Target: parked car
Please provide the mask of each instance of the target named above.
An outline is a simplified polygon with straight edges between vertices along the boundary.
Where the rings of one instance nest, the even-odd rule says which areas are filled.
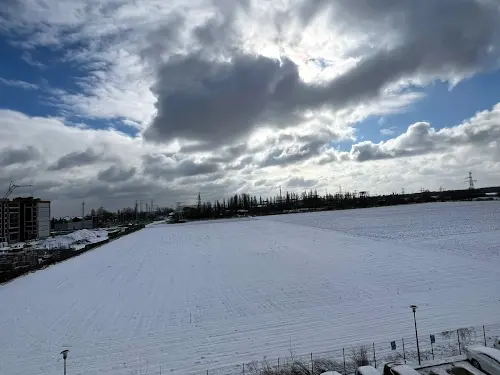
[[[339,372],[335,371],[326,371],[328,372],[324,372],[319,375],[342,375]]]
[[[491,375],[500,375],[500,350],[493,348],[486,347],[482,346],[473,346],[465,349],[466,356],[472,365],[478,369]]]
[[[400,362],[389,362],[384,365],[384,375],[420,375],[417,371],[408,365],[405,364]]]
[[[497,337],[494,342],[494,343],[493,347],[499,350],[500,350],[500,337]]]
[[[355,375],[381,375],[379,371],[375,367],[371,366],[361,366],[355,371]]]

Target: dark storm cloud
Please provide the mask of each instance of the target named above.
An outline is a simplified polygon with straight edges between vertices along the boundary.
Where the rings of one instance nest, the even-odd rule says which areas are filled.
[[[286,166],[310,159],[312,157],[319,155],[322,149],[325,145],[325,140],[315,140],[305,144],[288,147],[277,148],[270,152],[266,157],[259,165],[260,167],[281,166]]]
[[[181,14],[177,12],[170,15],[163,25],[151,31],[146,37],[146,43],[140,51],[141,57],[154,65],[159,61],[161,61],[161,56],[164,51],[175,47],[179,42],[181,32],[185,26],[186,18]]]
[[[0,166],[4,167],[15,164],[20,164],[29,162],[40,158],[40,154],[38,150],[31,146],[20,148],[7,148],[1,151],[0,152]]]
[[[351,151],[354,160],[360,162],[368,161],[373,160],[380,160],[392,158],[396,157],[397,152],[383,150],[378,144],[375,144],[370,141],[365,141],[356,144],[352,146]]]
[[[297,67],[288,60],[282,64],[277,60],[261,56],[242,55],[234,58],[229,62],[210,62],[198,54],[171,60],[160,69],[154,90],[158,96],[157,115],[150,127],[144,132],[147,140],[171,140],[175,138],[182,138],[199,140],[212,144],[226,144],[247,134],[265,114],[270,115],[272,105],[278,106],[286,94],[280,86],[287,83],[286,74],[295,82],[298,78]]]
[[[113,182],[120,182],[128,180],[133,177],[136,173],[136,168],[126,168],[122,166],[113,165],[108,168],[104,170],[99,172],[97,176],[98,180],[102,181]]]
[[[302,177],[295,177],[288,179],[286,183],[286,186],[290,188],[311,188],[317,185],[318,184],[318,180],[312,179],[305,179]]]
[[[260,179],[256,181],[253,184],[255,187],[264,186],[268,184],[268,181],[265,179]]]
[[[176,184],[183,186],[189,185],[194,188],[195,187],[202,183],[213,182],[226,177],[226,173],[224,171],[214,172],[215,173],[196,175],[192,176],[182,177],[176,180]]]
[[[220,165],[213,163],[197,163],[191,160],[182,160],[176,167],[176,172],[183,176],[189,177],[190,176],[194,176],[214,173],[220,170]]]
[[[498,45],[500,22],[499,12],[492,2],[469,0],[445,0],[421,2],[410,0],[398,0],[352,1],[343,0],[336,2],[319,1],[302,10],[304,18],[312,17],[318,9],[333,3],[335,17],[342,22],[341,16],[352,21],[349,26],[362,28],[379,22],[400,37],[394,48],[376,50],[343,75],[325,84],[308,84],[300,79],[297,65],[285,58],[277,60],[262,56],[253,56],[232,52],[232,57],[223,61],[198,53],[172,58],[158,69],[157,80],[153,90],[157,96],[157,115],[144,134],[147,140],[161,142],[180,138],[202,141],[206,148],[232,143],[243,138],[257,126],[261,124],[284,126],[300,121],[303,111],[326,107],[334,110],[377,97],[387,85],[401,79],[420,74],[429,75],[456,73],[465,73],[486,67],[498,58],[498,50],[491,49],[491,45]],[[210,21],[202,33],[198,29],[198,37],[214,45],[217,41],[216,35],[210,34],[207,30],[221,30]]]
[[[66,155],[58,159],[56,163],[52,164],[48,169],[52,171],[57,171],[71,168],[81,166],[92,164],[98,161],[103,160],[103,155],[95,152],[92,148],[88,148],[82,152],[73,152]]]
[[[160,196],[183,196],[185,191],[178,190],[152,182],[146,179],[130,179],[117,184],[113,184],[95,179],[73,179],[62,185],[60,184],[55,188],[50,190],[44,197],[54,200],[67,199],[80,199],[84,198],[90,200],[94,199],[98,202],[109,204],[113,200],[121,200],[122,204],[131,205],[138,199]],[[115,208],[122,208],[119,205]]]
[[[221,170],[219,163],[208,162],[200,162],[198,163],[189,159],[177,160],[173,157],[169,157],[164,155],[146,155],[143,159],[143,169],[145,174],[155,178],[169,180],[178,178],[212,174]]]
[[[311,19],[328,9],[332,10],[332,19],[337,26],[350,30],[357,30],[363,32],[370,30],[376,38],[378,33],[391,30],[397,33],[392,35],[400,38],[402,44],[424,38],[432,40],[434,35],[439,39],[461,28],[463,31],[456,34],[460,37],[467,33],[472,38],[483,35],[480,39],[489,38],[498,32],[497,23],[499,9],[497,0],[430,0],[426,2],[410,0],[361,0],[357,1],[345,0],[304,0],[299,8],[299,17],[304,23],[308,23]]]

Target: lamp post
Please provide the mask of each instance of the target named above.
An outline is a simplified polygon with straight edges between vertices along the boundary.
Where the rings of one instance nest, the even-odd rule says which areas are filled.
[[[69,349],[65,349],[67,350],[63,350],[60,354],[64,355],[63,356],[64,364],[64,375],[66,375],[66,363],[67,355],[69,351]]]
[[[419,343],[417,327],[416,318],[416,311],[418,307],[419,306],[414,305],[410,305],[411,310],[412,308],[414,318],[414,322],[416,338],[417,349],[418,359],[419,365],[421,365],[421,360],[419,347]]]

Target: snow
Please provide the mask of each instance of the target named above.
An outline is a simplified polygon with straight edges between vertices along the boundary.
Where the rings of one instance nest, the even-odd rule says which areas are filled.
[[[486,354],[489,356],[500,362],[500,351],[496,349],[488,347],[480,346],[472,346],[466,349],[472,352]]]
[[[56,236],[48,238],[38,243],[35,247],[51,250],[49,249],[54,249],[76,247],[74,248],[82,247],[86,244],[101,242],[108,238],[108,232],[103,229],[90,230],[86,229],[82,229],[65,235]]]
[[[409,366],[404,364],[399,366],[394,366],[393,369],[397,374],[402,375],[413,375],[417,374],[418,375],[418,371],[417,373],[416,370]]]
[[[154,221],[151,223],[146,224],[146,227],[150,227],[155,226],[161,224],[165,224],[165,220],[157,220],[159,221]]]
[[[158,374],[160,366],[165,374],[205,374],[207,370],[242,362],[289,355],[291,347],[298,354],[340,349],[359,342],[386,342],[414,335],[413,317],[409,304],[417,304],[418,330],[422,335],[460,327],[499,322],[500,251],[487,245],[500,240],[500,205],[497,201],[424,205],[276,216],[253,219],[153,226],[118,239],[92,251],[0,286],[0,374],[60,374],[62,369],[61,349],[70,348],[67,373],[91,375]],[[433,240],[457,239],[450,248]],[[484,256],[480,232],[487,239]]]
[[[380,371],[379,371],[375,368],[372,366],[360,366],[357,371],[361,375],[381,375]],[[412,375],[414,375],[413,373]]]

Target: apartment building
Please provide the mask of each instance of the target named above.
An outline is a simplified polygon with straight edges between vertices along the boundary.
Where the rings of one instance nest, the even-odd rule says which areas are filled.
[[[10,201],[7,199],[0,199],[0,243],[14,243],[20,241],[20,205],[16,202]]]
[[[41,200],[30,197],[28,198],[16,198],[11,201],[6,199],[0,200],[0,242],[14,243],[21,242],[48,237],[50,234],[50,201]]]

